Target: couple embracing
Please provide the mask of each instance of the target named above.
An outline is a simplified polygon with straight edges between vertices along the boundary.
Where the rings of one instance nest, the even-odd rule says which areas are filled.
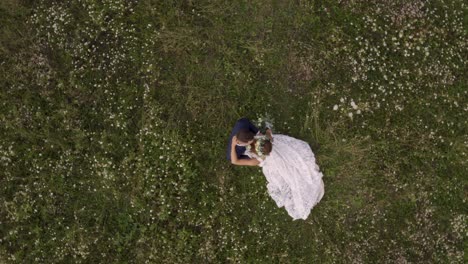
[[[266,127],[263,133],[246,118],[241,118],[236,123],[231,133],[227,149],[227,158],[233,165],[248,166],[260,166],[268,182],[267,187],[269,194],[276,203],[278,207],[285,207],[288,213],[294,220],[299,219],[306,219],[310,213],[311,209],[320,201],[324,194],[324,184],[322,180],[322,175],[315,161],[315,157],[309,145],[304,141],[284,135],[277,134],[273,135],[271,127]]]

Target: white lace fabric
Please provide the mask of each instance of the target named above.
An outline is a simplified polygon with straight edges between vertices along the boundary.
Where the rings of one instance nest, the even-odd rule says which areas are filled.
[[[246,155],[259,160],[264,174],[268,182],[267,186],[268,192],[278,207],[285,207],[288,213],[294,220],[299,219],[307,219],[312,209],[322,198],[324,194],[324,184],[322,178],[323,177],[315,160],[315,157],[309,145],[304,141],[284,135],[277,134],[272,137],[274,138],[272,152],[263,160],[250,151],[246,151]]]

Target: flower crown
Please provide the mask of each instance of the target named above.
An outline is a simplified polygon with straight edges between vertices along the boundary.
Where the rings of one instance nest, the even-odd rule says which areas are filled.
[[[256,138],[257,140],[255,143],[255,150],[258,156],[259,156],[262,158],[264,158],[266,156],[267,156],[263,151],[265,144],[267,140],[269,143],[270,139],[267,136],[263,135],[260,136],[255,136],[255,140]]]

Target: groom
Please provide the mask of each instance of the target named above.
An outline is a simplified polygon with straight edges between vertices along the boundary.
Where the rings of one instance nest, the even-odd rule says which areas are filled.
[[[259,129],[252,124],[247,118],[240,118],[236,123],[230,135],[228,144],[227,149],[227,160],[231,162],[231,149],[233,137],[236,136],[237,140],[237,143],[235,147],[236,153],[238,159],[250,159],[249,157],[242,154],[246,151],[246,146],[252,143],[255,135],[259,132]]]

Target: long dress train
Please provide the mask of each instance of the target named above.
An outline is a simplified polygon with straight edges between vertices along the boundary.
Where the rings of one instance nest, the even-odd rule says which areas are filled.
[[[307,219],[311,210],[322,198],[324,194],[324,184],[322,179],[322,175],[316,162],[315,157],[309,145],[304,141],[285,135],[275,134],[273,140],[273,147],[271,153],[263,160],[259,159],[261,161],[260,165],[265,176],[268,182],[267,187],[269,194],[276,203],[278,207],[285,207],[288,213],[294,220],[299,219]],[[257,159],[259,157],[247,150],[246,154]]]

